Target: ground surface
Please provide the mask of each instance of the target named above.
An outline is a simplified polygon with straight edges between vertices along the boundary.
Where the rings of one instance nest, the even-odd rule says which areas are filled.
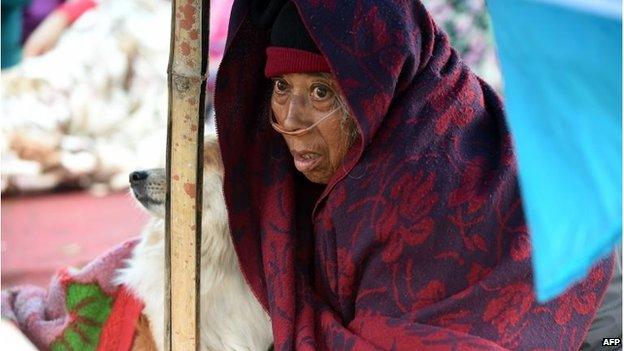
[[[46,287],[53,273],[65,266],[80,266],[91,260],[108,249],[130,238],[137,237],[143,224],[147,221],[147,216],[133,201],[127,193],[120,193],[99,197],[83,192],[68,192],[64,193],[31,196],[3,197],[1,203],[1,281],[3,289],[11,286],[28,283]]]

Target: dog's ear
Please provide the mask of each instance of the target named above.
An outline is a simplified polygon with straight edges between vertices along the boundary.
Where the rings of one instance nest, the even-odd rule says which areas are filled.
[[[223,169],[223,165],[219,147],[218,140],[213,137],[207,137],[204,143],[204,167],[209,166],[214,167],[220,171],[224,170]]]

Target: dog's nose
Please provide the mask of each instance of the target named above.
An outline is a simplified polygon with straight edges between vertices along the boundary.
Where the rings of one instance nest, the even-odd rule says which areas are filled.
[[[141,181],[142,181],[148,178],[148,173],[145,171],[134,171],[136,172],[132,172],[129,177],[129,180],[131,184],[134,183]]]

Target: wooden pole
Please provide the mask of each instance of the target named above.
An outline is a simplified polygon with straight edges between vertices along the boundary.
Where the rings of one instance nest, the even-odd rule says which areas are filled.
[[[201,231],[204,108],[208,50],[209,0],[172,0],[172,28],[168,75],[169,99],[167,149],[167,180],[168,190],[166,202],[166,219],[165,270],[165,349],[169,351],[194,351],[199,349],[200,338],[199,333],[199,306]]]

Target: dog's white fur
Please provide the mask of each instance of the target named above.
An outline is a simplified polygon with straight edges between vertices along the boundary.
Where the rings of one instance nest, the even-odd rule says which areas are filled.
[[[226,209],[222,191],[222,171],[219,160],[205,158],[203,185],[203,214],[202,221],[200,311],[201,321],[200,333],[201,337],[201,350],[268,350],[272,342],[270,319],[247,285],[241,273],[228,228]],[[163,350],[164,332],[164,205],[155,206],[145,206],[154,216],[143,230],[140,242],[134,250],[132,258],[128,262],[127,267],[119,272],[117,283],[125,285],[146,304],[143,313],[148,319],[154,340],[159,350]],[[213,138],[207,140],[205,150],[209,153],[211,148],[216,148],[216,155],[220,158],[216,142]],[[152,193],[161,191],[164,199],[164,185],[162,190],[150,184]]]

